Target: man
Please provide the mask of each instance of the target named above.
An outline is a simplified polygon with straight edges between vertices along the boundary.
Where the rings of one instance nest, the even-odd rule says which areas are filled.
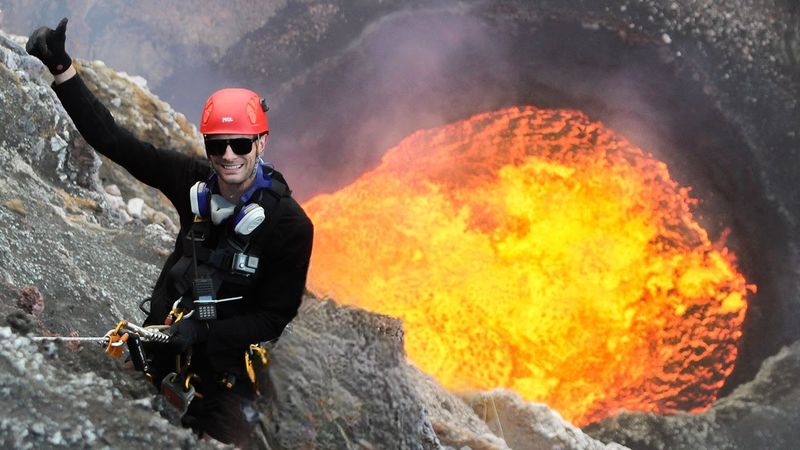
[[[250,344],[274,340],[297,313],[304,289],[312,245],[313,226],[301,207],[291,198],[283,176],[261,163],[269,131],[265,103],[254,92],[243,89],[223,89],[210,96],[200,118],[208,160],[194,158],[140,141],[116,124],[108,110],[89,92],[73,66],[64,46],[67,19],[63,19],[55,30],[43,26],[32,34],[25,49],[44,63],[55,77],[53,88],[81,134],[92,147],[129,171],[139,180],[160,190],[172,202],[181,220],[174,252],[168,257],[151,295],[151,310],[144,324],[171,324],[169,342],[148,347],[151,379],[166,395],[183,395],[187,385],[200,393],[190,402],[182,423],[223,442],[245,446],[258,414],[251,408],[255,390],[246,369],[244,356]]]

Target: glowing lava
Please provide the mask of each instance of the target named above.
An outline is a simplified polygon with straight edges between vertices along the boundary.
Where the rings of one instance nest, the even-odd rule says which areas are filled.
[[[319,195],[303,206],[314,220],[316,236],[309,285],[314,292],[404,320],[409,359],[451,389],[509,387],[528,400],[547,403],[578,426],[594,422],[620,409],[660,412],[700,410],[710,404],[733,367],[749,290],[755,290],[735,268],[733,254],[713,243],[692,217],[688,189],[677,187],[664,164],[578,112],[524,107],[483,114],[449,126],[417,132],[386,153],[379,167],[332,195]]]

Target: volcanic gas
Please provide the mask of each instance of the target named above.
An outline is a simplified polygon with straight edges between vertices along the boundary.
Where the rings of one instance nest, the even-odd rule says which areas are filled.
[[[449,389],[511,388],[528,400],[547,403],[578,426],[595,422],[620,409],[657,412],[700,411],[713,402],[734,364],[749,293],[756,291],[736,268],[735,258],[721,240],[714,242],[692,216],[698,202],[672,179],[666,165],[577,110],[545,110],[527,106],[486,113],[440,128],[415,132],[385,154],[379,166],[336,193],[316,196],[304,205],[315,224],[315,240],[309,286],[317,294],[403,319],[408,357]]]

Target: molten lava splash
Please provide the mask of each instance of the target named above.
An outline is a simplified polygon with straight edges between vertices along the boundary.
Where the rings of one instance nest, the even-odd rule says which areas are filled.
[[[714,400],[736,357],[748,290],[755,290],[734,267],[734,255],[710,242],[706,232],[691,218],[689,192],[672,181],[665,165],[579,112],[528,107],[483,114],[442,128],[414,133],[386,154],[380,166],[337,193],[315,197],[304,206],[315,222],[316,239],[309,284],[313,292],[404,319],[408,355],[420,368],[451,389],[509,387],[528,400],[546,403],[580,426],[596,421],[620,409],[660,412],[703,409]]]

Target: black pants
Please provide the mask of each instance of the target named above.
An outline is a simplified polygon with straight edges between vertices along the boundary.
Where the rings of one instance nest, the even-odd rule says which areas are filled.
[[[188,427],[201,434],[206,434],[221,442],[235,445],[243,449],[251,448],[251,437],[253,430],[259,419],[259,414],[255,408],[253,396],[230,390],[221,387],[203,393],[203,398],[196,397],[189,406],[186,414],[182,420],[183,426]]]

